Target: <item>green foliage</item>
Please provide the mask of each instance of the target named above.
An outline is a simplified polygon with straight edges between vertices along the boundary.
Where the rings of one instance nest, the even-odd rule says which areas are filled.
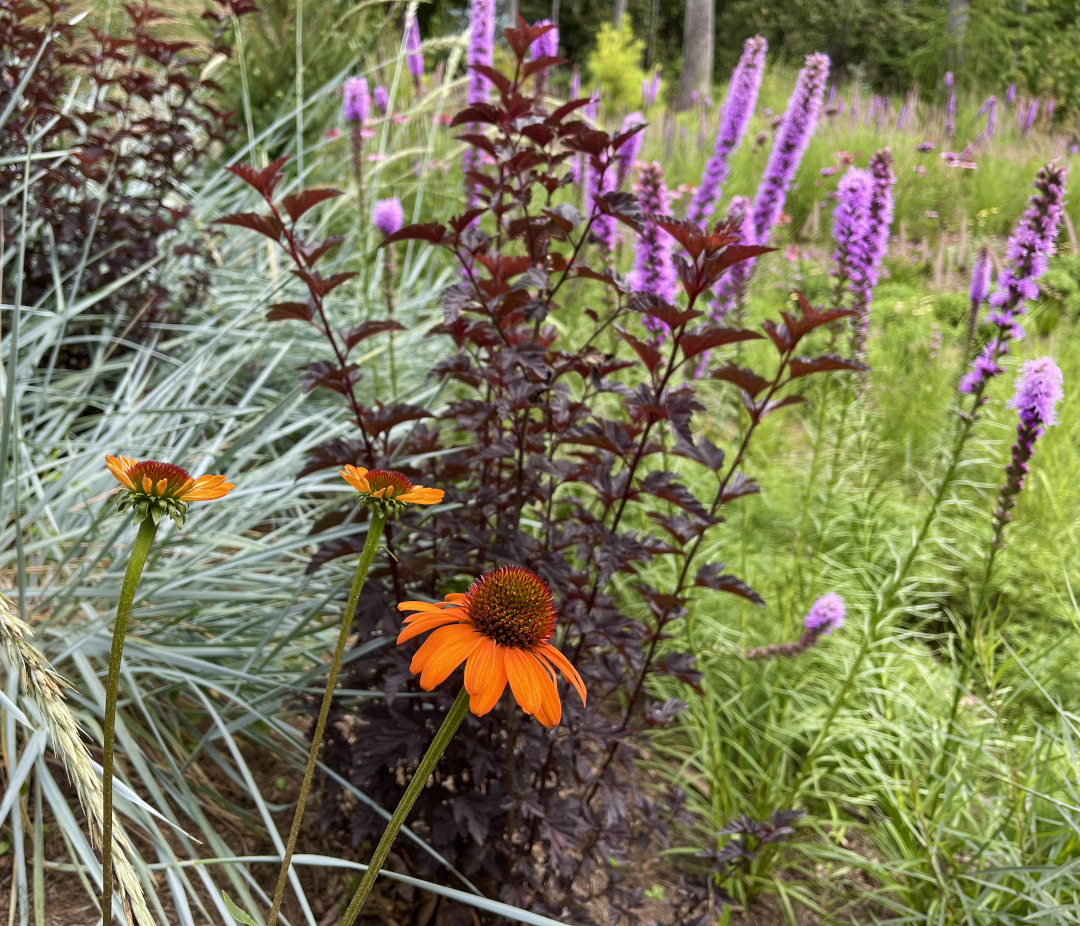
[[[589,55],[587,65],[591,86],[598,86],[602,91],[604,104],[617,110],[635,108],[641,104],[641,82],[644,76],[642,65],[643,41],[635,38],[630,18],[625,16],[619,29],[609,22],[602,25],[596,41],[596,47]]]

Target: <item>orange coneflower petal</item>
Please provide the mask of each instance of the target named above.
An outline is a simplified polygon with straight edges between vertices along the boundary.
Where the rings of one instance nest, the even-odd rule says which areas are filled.
[[[477,695],[485,689],[487,681],[494,671],[497,653],[497,643],[489,637],[483,637],[483,640],[469,659],[466,665],[464,683],[466,691],[471,695]]]
[[[561,719],[561,703],[556,686],[552,678],[549,684],[542,686],[543,697],[540,709],[535,714],[536,719],[548,728],[557,726]]]
[[[370,487],[366,477],[368,470],[362,467],[358,468],[348,463],[339,473],[349,484],[359,492],[370,492]]]
[[[425,661],[420,680],[421,687],[428,691],[440,684],[465,660],[471,655],[484,638],[468,625],[456,624],[436,629],[421,649],[436,641],[432,651]]]
[[[134,483],[128,475],[127,471],[134,462],[124,457],[117,458],[107,454],[106,459],[106,464],[108,469],[120,484],[133,491],[136,491]]]
[[[453,623],[461,623],[457,615],[440,612],[435,614],[415,615],[418,619],[410,623],[399,633],[396,642],[400,644],[433,629]]]
[[[463,593],[450,593],[445,596],[446,602],[457,604],[466,600],[467,595]]]
[[[543,685],[553,686],[553,684],[539,663],[531,654],[517,649],[505,648],[505,663],[508,680],[515,698],[526,713],[535,715],[542,705],[544,696]]]
[[[397,496],[397,500],[403,502],[409,502],[415,504],[426,505],[435,504],[443,500],[444,490],[416,486],[410,491]]]
[[[183,501],[214,500],[223,497],[236,486],[225,481],[225,476],[202,476],[195,480],[193,487],[181,496]]]
[[[474,669],[475,675],[480,676],[478,690],[470,695],[470,709],[476,716],[482,716],[491,711],[501,698],[507,683],[507,676],[505,664],[505,649],[490,641],[493,650],[485,654],[485,658],[490,657],[490,663],[483,667],[483,672]],[[486,650],[487,641],[475,651],[466,664],[467,686],[470,669],[480,656],[482,651]]]
[[[408,611],[423,612],[433,612],[440,613],[446,606],[446,602],[405,601],[398,604],[397,609],[402,612]],[[408,620],[411,618],[407,617],[404,619]]]
[[[538,652],[553,663],[563,674],[566,679],[575,687],[584,705],[586,702],[586,690],[580,675],[566,657],[556,647],[546,643],[538,647]]]

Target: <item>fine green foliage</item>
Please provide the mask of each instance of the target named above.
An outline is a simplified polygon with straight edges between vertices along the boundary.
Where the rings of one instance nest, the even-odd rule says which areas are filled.
[[[644,76],[642,66],[644,42],[636,38],[628,15],[623,20],[619,28],[610,23],[603,23],[596,40],[596,48],[588,55],[587,66],[589,85],[600,89],[604,101],[617,110],[635,108],[641,105],[641,82]]]

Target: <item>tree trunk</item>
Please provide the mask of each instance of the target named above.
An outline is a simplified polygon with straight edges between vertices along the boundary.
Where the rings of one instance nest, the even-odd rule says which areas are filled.
[[[647,56],[647,67],[651,70],[655,63],[659,10],[659,0],[653,0],[651,10],[649,38]]]
[[[616,28],[620,28],[622,19],[626,12],[628,0],[614,0],[613,11],[613,20]]]
[[[963,45],[966,35],[970,11],[970,0],[948,0],[946,27],[948,39],[947,63],[950,70],[959,70],[963,64]]]
[[[709,95],[713,60],[715,0],[686,0],[683,47],[683,68],[680,80],[679,109],[684,109],[692,106],[692,95],[695,91],[700,99]]]
[[[519,15],[519,4],[518,0],[506,0],[505,10],[508,28],[517,28]]]

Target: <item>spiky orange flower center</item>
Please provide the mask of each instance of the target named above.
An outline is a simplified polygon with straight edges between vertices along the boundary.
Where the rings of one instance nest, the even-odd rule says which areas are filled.
[[[137,488],[157,497],[168,498],[177,495],[184,487],[192,482],[192,477],[183,469],[173,464],[159,461],[140,461],[130,468],[127,473]],[[149,489],[146,481],[149,480]]]
[[[462,605],[476,629],[502,646],[517,648],[528,648],[540,645],[549,639],[554,630],[556,615],[551,591],[541,578],[529,570],[519,566],[503,566],[477,580],[469,589]]]
[[[380,498],[392,499],[405,494],[413,489],[413,484],[399,472],[390,470],[369,470],[365,477],[371,489],[371,494]]]

